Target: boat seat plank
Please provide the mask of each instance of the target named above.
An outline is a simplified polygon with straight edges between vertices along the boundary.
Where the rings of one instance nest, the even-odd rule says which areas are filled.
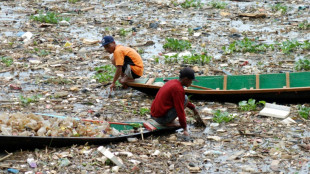
[[[133,83],[145,84],[149,79],[150,78],[142,78],[140,79],[139,77],[137,80],[136,78],[134,82],[130,82]]]
[[[146,83],[146,85],[152,85],[154,83],[155,79],[156,78],[150,78]]]

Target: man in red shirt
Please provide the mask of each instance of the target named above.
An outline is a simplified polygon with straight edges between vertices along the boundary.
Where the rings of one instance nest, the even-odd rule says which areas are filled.
[[[194,115],[199,115],[198,111],[196,110],[194,105],[188,101],[188,97],[185,95],[184,86],[189,87],[195,79],[194,71],[190,68],[186,67],[180,71],[179,79],[169,80],[164,86],[160,88],[151,106],[151,115],[154,120],[160,124],[167,126],[181,126],[184,131],[184,135],[188,136],[189,134],[187,128],[185,112],[185,107],[187,107],[194,111]],[[177,116],[179,119],[179,124],[174,121]]]
[[[127,82],[132,82],[137,78],[141,77],[143,75],[144,65],[143,67],[143,62],[141,57],[134,49],[120,45],[116,45],[116,44],[113,37],[111,36],[104,36],[101,42],[102,45],[108,53],[113,54],[112,64],[116,67],[116,71],[114,76],[113,81],[110,87],[112,91],[115,87],[115,84],[117,80],[118,80],[120,76],[122,78],[118,81],[125,87]]]

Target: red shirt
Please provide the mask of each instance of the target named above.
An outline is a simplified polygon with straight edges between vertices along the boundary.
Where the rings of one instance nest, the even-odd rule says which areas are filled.
[[[151,106],[151,115],[154,117],[160,117],[164,116],[167,112],[169,110],[174,107],[176,110],[179,121],[182,128],[186,129],[187,125],[186,124],[186,120],[184,108],[185,94],[184,88],[179,80],[175,79],[176,80],[170,80],[162,87],[161,87],[156,96]],[[187,107],[193,109],[196,107],[191,103],[189,101]]]

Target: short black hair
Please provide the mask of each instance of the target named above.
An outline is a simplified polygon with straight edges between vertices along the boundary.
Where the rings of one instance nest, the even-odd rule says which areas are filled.
[[[182,79],[186,77],[189,79],[195,80],[195,76],[194,72],[195,74],[194,70],[189,67],[187,67],[183,68],[181,71],[180,69],[180,73],[179,78]]]

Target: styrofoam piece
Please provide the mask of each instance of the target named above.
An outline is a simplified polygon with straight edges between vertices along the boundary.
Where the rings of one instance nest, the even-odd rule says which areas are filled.
[[[266,103],[264,108],[259,112],[259,115],[263,116],[267,116],[279,118],[286,118],[290,113],[290,107],[274,104],[268,103]]]
[[[102,153],[102,154],[108,158],[114,163],[118,166],[123,168],[127,168],[126,167],[121,160],[116,157],[116,156],[107,149],[102,146],[99,146],[97,150]]]
[[[289,125],[289,124],[293,124],[297,122],[293,120],[293,119],[289,117],[281,121],[281,123]]]

